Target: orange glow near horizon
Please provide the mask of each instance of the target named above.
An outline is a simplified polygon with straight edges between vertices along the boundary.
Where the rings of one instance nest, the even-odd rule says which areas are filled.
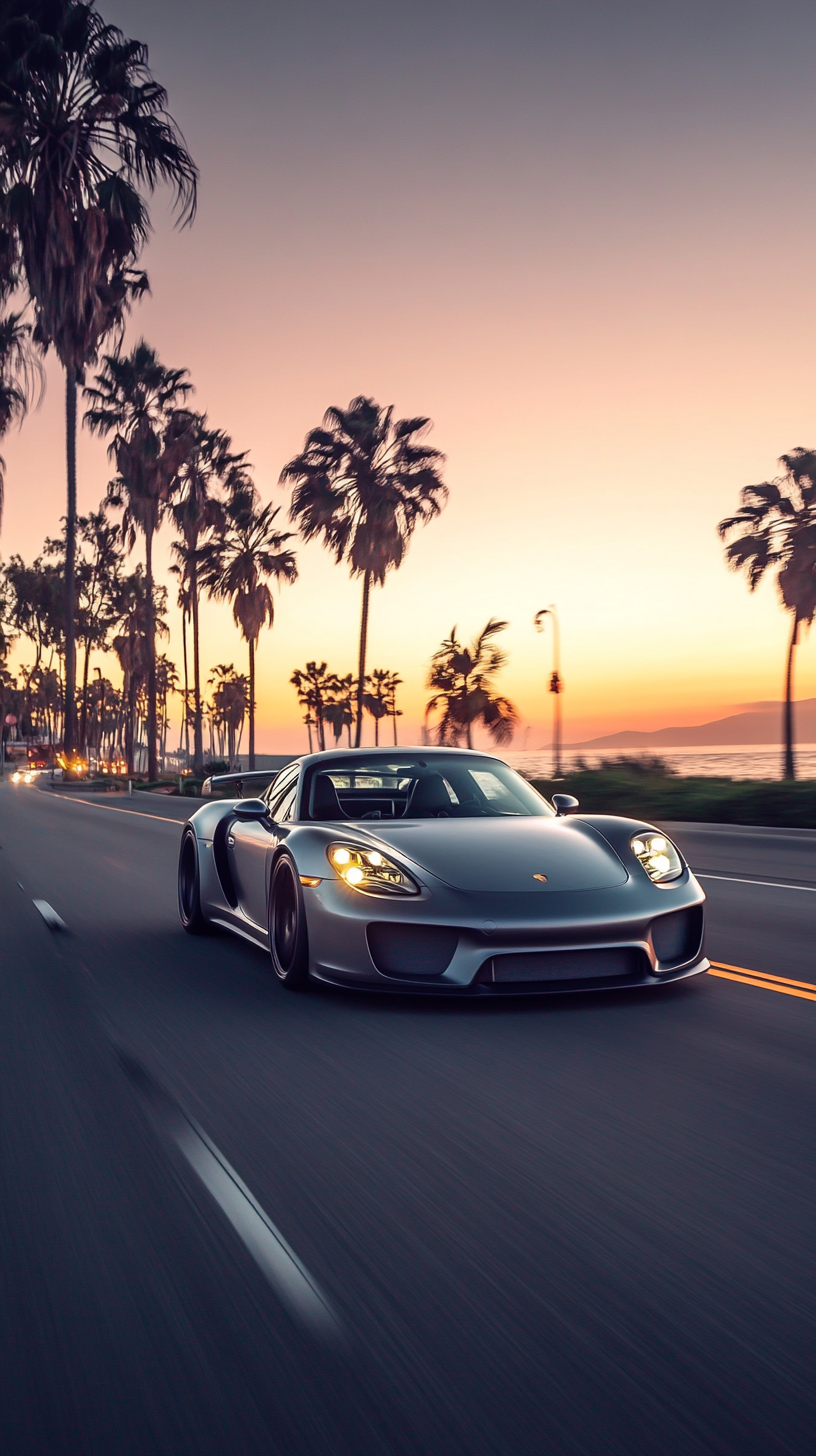
[[[735,507],[741,486],[773,475],[783,450],[816,443],[814,367],[806,346],[816,320],[811,250],[813,88],[796,82],[816,41],[816,15],[794,5],[788,30],[760,3],[739,36],[712,36],[705,6],[691,7],[698,50],[677,60],[669,31],[648,38],[652,68],[630,73],[626,54],[583,39],[565,17],[550,49],[533,41],[533,8],[510,6],[515,25],[490,48],[411,55],[398,73],[371,69],[350,48],[341,82],[329,66],[330,22],[307,74],[291,79],[308,52],[306,31],[281,30],[264,68],[225,13],[206,9],[190,42],[159,4],[101,4],[130,33],[143,36],[203,175],[199,217],[191,231],[174,233],[162,202],[154,206],[155,235],[145,256],[153,292],[133,318],[128,340],[144,334],[168,365],[190,367],[199,407],[251,455],[260,496],[288,506],[277,475],[327,408],[365,392],[403,416],[426,413],[435,421],[430,441],[446,452],[450,501],[441,518],[417,532],[404,566],[373,594],[368,664],[401,674],[399,737],[418,741],[429,657],[454,625],[468,639],[493,615],[510,621],[502,687],[523,715],[514,749],[549,744],[551,636],[533,631],[534,613],[554,601],[561,619],[565,743],[614,731],[707,721],[750,701],[781,698],[788,624],[769,581],[753,595],[725,567],[715,524]],[[299,582],[276,593],[276,621],[258,647],[258,752],[302,750],[307,740],[289,675],[313,657],[342,673],[354,670],[361,587],[318,546],[299,546]],[[1,445],[7,468],[2,553],[33,558],[64,512],[63,383],[52,361],[44,406]],[[218,662],[246,671],[246,650],[227,607],[206,603],[201,614],[204,678]],[[103,445],[82,434],[79,467],[80,510],[97,507],[109,475]],[[797,654],[796,696],[816,697],[816,651],[812,634]],[[208,90],[222,57],[228,103],[211,109]],[[168,651],[181,673],[180,615],[173,606]],[[779,224],[796,196],[797,231]],[[343,170],[348,157],[368,160],[359,177]],[[164,531],[157,551],[166,571],[170,537]]]

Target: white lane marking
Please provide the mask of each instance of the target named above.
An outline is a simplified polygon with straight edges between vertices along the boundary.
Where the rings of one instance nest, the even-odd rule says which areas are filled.
[[[172,1140],[218,1204],[282,1301],[295,1316],[310,1327],[315,1335],[335,1342],[342,1337],[341,1326],[327,1298],[242,1180],[202,1129],[140,1062],[122,1047],[115,1048],[124,1071],[144,1097],[153,1116]]]
[[[336,1340],[340,1334],[339,1323],[328,1301],[318,1285],[235,1171],[203,1131],[179,1110],[167,1128],[181,1152],[220,1207],[282,1301],[294,1315],[324,1339]]]
[[[766,882],[738,877],[703,873],[693,871],[697,879],[708,879],[781,889],[805,891],[816,894],[816,887],[798,885],[776,882]]]
[[[157,820],[183,826],[184,821],[166,816],[128,809],[123,809],[116,806],[101,804],[83,799],[63,799],[58,802],[77,804],[82,804],[88,807],[95,807],[110,812],[117,812],[138,817],[145,817],[152,820]]]
[[[32,903],[39,912],[48,928],[53,931],[67,931],[67,926],[63,920],[48,902],[42,899],[34,899]]]

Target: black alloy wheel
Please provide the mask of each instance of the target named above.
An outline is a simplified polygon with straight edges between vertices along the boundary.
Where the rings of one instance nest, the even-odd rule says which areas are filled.
[[[279,980],[290,989],[301,990],[307,987],[309,976],[309,957],[302,888],[293,861],[285,851],[275,862],[270,889],[269,928],[269,943],[273,967]]]
[[[206,933],[209,928],[202,912],[200,896],[200,877],[198,851],[195,833],[189,828],[184,831],[180,848],[178,872],[178,899],[180,916],[184,929],[191,935]]]

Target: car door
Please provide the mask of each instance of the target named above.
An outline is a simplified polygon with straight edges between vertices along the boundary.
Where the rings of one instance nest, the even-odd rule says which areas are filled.
[[[241,909],[255,925],[266,931],[268,918],[268,893],[267,860],[279,841],[278,825],[281,815],[294,804],[297,792],[297,773],[286,775],[286,782],[281,782],[283,775],[273,784],[269,794],[270,816],[267,820],[232,821],[227,837],[227,848],[231,873]]]

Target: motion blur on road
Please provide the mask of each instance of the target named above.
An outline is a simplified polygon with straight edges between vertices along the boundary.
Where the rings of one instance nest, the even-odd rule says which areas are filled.
[[[233,938],[185,936],[178,921],[174,874],[185,804],[172,798],[93,796],[0,784],[0,1033],[3,1074],[1,1234],[5,1268],[4,1453],[177,1456],[421,1453],[456,1456],[808,1453],[815,1448],[813,1251],[816,1004],[816,833],[673,826],[674,833],[709,894],[708,953],[720,971],[658,991],[454,1003],[316,991],[298,997],[276,984],[265,954]],[[321,1324],[296,1294],[309,1286],[333,1316]]]

